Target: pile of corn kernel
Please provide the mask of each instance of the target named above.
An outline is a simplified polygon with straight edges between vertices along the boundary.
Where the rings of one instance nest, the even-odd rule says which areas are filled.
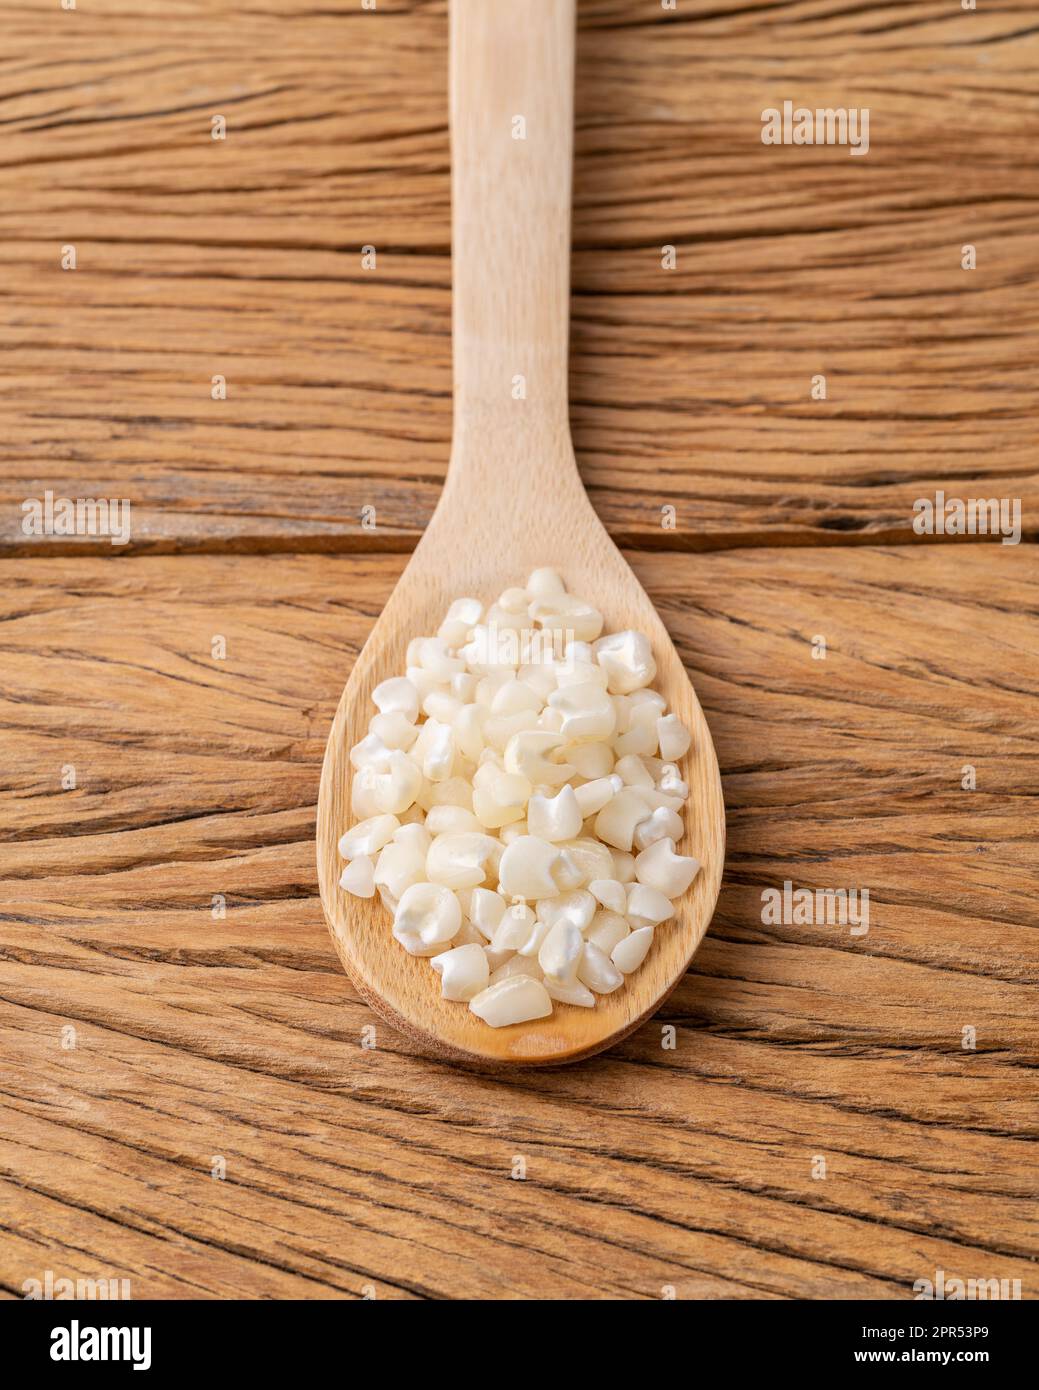
[[[603,617],[589,602],[569,594],[555,570],[539,569],[521,587],[509,588],[487,610],[473,597],[453,601],[436,636],[414,638],[407,648],[406,673],[378,684],[368,733],[352,750],[351,810],[359,820],[339,841],[343,890],[366,899],[377,893],[393,918],[392,935],[411,955],[428,957],[444,998],[463,1003],[492,1028],[548,1017],[555,1001],[590,1008],[642,965],[655,936],[701,867],[696,859],[676,853],[688,789],[677,765],[690,748],[690,733],[651,686],[657,670],[648,638],[632,629],[603,636]]]

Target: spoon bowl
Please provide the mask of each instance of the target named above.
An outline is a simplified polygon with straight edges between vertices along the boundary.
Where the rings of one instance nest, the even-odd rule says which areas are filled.
[[[397,1029],[434,1055],[485,1068],[577,1061],[619,1041],[659,1008],[685,972],[715,909],[724,858],[724,809],[715,751],[699,702],[656,609],[597,518],[578,476],[567,419],[567,335],[574,0],[451,0],[455,406],[454,435],[447,481],[437,509],[351,672],[329,735],[319,790],[316,854],[323,907],[339,958],[362,997]],[[691,749],[678,765],[690,789],[679,853],[699,858],[702,867],[671,921],[660,926],[644,964],[592,1009],[558,1003],[547,1018],[494,1029],[460,1003],[445,1000],[427,959],[410,956],[391,935],[391,918],[379,899],[355,899],[339,887],[338,839],[350,824],[351,747],[367,733],[375,685],[404,671],[409,640],[436,632],[452,600],[465,594],[488,604],[541,566],[559,570],[568,591],[588,600],[605,615],[604,633],[633,628],[649,637],[657,665],[656,687],[692,734]],[[513,138],[516,114],[525,115],[524,141]]]

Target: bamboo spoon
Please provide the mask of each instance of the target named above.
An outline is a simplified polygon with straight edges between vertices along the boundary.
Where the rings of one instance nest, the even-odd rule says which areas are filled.
[[[435,1055],[485,1066],[557,1063],[584,1058],[620,1040],[657,1009],[683,975],[707,927],[717,899],[724,855],[724,809],[714,748],[698,701],[660,617],[593,511],[578,475],[568,424],[568,327],[575,0],[450,0],[450,72],[453,191],[454,434],[448,477],[437,509],[350,674],[329,736],[320,785],[316,843],[322,902],[340,960],[364,999],[397,1028]],[[338,837],[349,826],[350,748],[366,733],[374,685],[404,671],[408,639],[435,632],[451,600],[466,593],[488,603],[540,565],[558,568],[569,590],[591,600],[605,615],[607,632],[633,627],[649,635],[659,669],[655,685],[691,731],[694,743],[681,768],[691,790],[680,854],[694,854],[704,865],[671,922],[658,928],[648,958],[619,988],[588,1009],[557,1003],[546,1019],[492,1030],[461,1004],[444,1000],[428,960],[412,957],[392,938],[390,916],[379,900],[353,899],[339,887]]]

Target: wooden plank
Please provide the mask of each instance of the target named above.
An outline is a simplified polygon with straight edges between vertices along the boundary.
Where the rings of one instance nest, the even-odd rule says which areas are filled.
[[[631,556],[676,639],[707,713],[725,775],[730,851],[719,912],[691,971],[661,1015],[606,1057],[555,1073],[496,1080],[426,1061],[380,1023],[374,1051],[360,1045],[370,1016],[335,963],[314,889],[313,806],[324,736],[350,663],[401,568],[396,557],[242,556],[7,560],[0,595],[3,658],[0,1012],[5,1068],[0,1127],[0,1287],[13,1294],[44,1272],[131,1277],[135,1297],[247,1296],[522,1297],[734,1297],[903,1298],[936,1269],[1019,1279],[1034,1298],[1036,1117],[1029,1090],[1037,1055],[1034,862],[1036,642],[1039,583],[1033,549],[975,546]],[[762,922],[762,890],[786,881],[808,887],[869,887],[869,931]],[[961,788],[966,763],[976,767],[977,790]],[[213,636],[226,638],[227,659],[212,658]]]
[[[1030,141],[1039,40],[1029,0],[969,11],[935,0],[868,9],[832,0],[751,1],[705,12],[601,0],[581,6],[573,270],[572,415],[582,472],[602,518],[621,541],[679,549],[911,539],[912,502],[943,487],[950,495],[1021,498],[1026,532],[1035,535],[1037,267],[1032,230],[1038,188]],[[136,549],[408,550],[430,515],[447,463],[450,429],[450,244],[444,5],[383,1],[375,11],[320,12],[288,0],[251,12],[189,0],[149,7],[101,0],[81,11],[19,10],[5,19],[4,157],[0,170],[0,262],[6,349],[0,368],[0,549],[13,554],[61,543],[23,534],[21,502],[42,495],[130,498]],[[854,159],[845,147],[763,147],[760,111],[783,101],[871,109],[871,152]],[[964,243],[978,246],[978,270],[959,268]],[[812,376],[827,376],[827,400],[810,399]],[[77,270],[60,270],[61,247],[76,246]],[[227,377],[227,400],[211,400],[213,375]],[[212,116],[227,117],[227,140],[211,139]],[[361,269],[362,246],[377,247],[377,269]],[[675,270],[660,268],[664,245],[677,247]],[[76,538],[65,545],[104,550],[105,539]],[[363,508],[374,508],[375,532],[361,529]]]

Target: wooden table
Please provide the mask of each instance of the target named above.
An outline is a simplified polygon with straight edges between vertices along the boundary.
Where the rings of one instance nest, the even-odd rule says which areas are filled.
[[[593,501],[665,616],[704,703],[724,772],[731,848],[718,913],[693,968],[664,1011],[608,1056],[555,1072],[492,1079],[428,1061],[370,1015],[336,964],[315,890],[313,815],[324,737],[348,669],[434,505],[449,454],[450,260],[444,2],[236,5],[83,0],[5,14],[0,275],[5,356],[0,367],[2,719],[0,1285],[16,1298],[30,1277],[127,1277],[139,1297],[904,1298],[935,1272],[1036,1282],[1036,835],[1039,608],[1036,447],[1036,31],[1031,0],[850,6],[832,0],[581,3],[574,227],[572,397],[577,452]],[[871,151],[761,144],[761,110],[784,102],[871,109]],[[914,534],[914,500],[953,497],[1022,499],[1023,543]],[[24,535],[22,501],[54,496],[130,498],[133,540]],[[870,929],[762,920],[763,890],[868,887]]]

